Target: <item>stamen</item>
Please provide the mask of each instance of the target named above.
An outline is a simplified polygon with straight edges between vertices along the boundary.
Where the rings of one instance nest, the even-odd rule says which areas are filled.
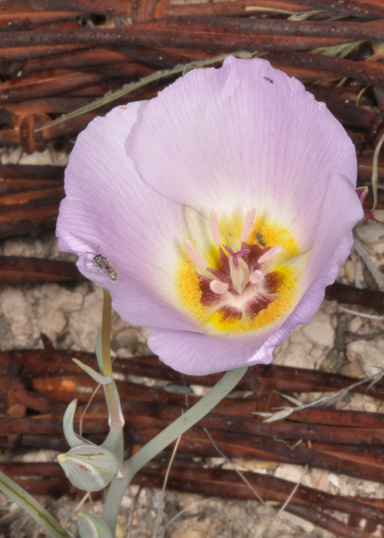
[[[210,222],[211,230],[213,241],[216,246],[221,247],[222,243],[221,242],[221,237],[217,215],[214,210],[211,210],[210,215]]]
[[[181,303],[198,322],[199,330],[209,335],[229,335],[246,334],[266,327],[284,316],[298,299],[298,284],[301,273],[305,269],[311,250],[302,253],[288,228],[269,222],[268,218],[261,215],[257,206],[252,207],[253,202],[249,202],[248,208],[230,215],[217,213],[212,208],[213,204],[204,215],[190,208],[185,208],[186,223],[190,230],[190,235],[184,236],[181,247],[184,252],[181,256],[177,274],[177,290]],[[116,275],[108,274],[112,281]]]
[[[193,263],[198,267],[203,270],[205,270],[209,267],[205,261],[200,255],[191,241],[187,240],[184,243],[187,253],[188,256]]]
[[[212,280],[209,285],[210,285],[210,289],[216,294],[220,295],[225,293],[228,291],[229,285],[230,284],[217,280]]]
[[[250,274],[249,279],[252,284],[256,284],[261,283],[264,279],[264,274],[259,270],[255,270]]]
[[[252,230],[253,225],[256,213],[256,209],[255,208],[251,208],[247,213],[244,220],[241,232],[241,240],[242,242],[246,242]]]
[[[277,246],[270,249],[266,252],[258,259],[258,263],[264,263],[273,259],[282,251],[282,247],[281,246]]]
[[[238,258],[243,256],[244,255],[249,253],[251,251],[248,249],[243,249],[237,252],[235,252],[227,245],[223,245],[224,247],[230,255],[233,260],[234,265],[237,270],[239,269],[239,265]]]

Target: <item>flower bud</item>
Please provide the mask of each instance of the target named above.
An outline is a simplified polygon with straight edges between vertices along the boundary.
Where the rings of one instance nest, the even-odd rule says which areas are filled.
[[[112,480],[116,475],[118,471],[118,464],[114,455],[108,450],[100,446],[88,445],[81,445],[71,449],[69,452],[58,456],[58,461],[70,482],[79,489],[91,492],[99,491],[105,488]]]
[[[78,526],[79,534],[80,538],[113,538],[112,533],[107,524],[105,520],[93,514],[82,512],[78,512]]]

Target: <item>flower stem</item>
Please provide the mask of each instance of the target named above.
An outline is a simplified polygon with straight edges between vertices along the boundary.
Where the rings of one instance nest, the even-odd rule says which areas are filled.
[[[103,290],[103,306],[102,317],[101,340],[102,361],[101,372],[104,376],[112,377],[112,365],[110,349],[110,342],[111,320],[111,296],[107,290]]]
[[[124,418],[121,409],[120,399],[116,387],[114,380],[113,382],[103,386],[104,391],[109,414],[109,422],[110,431],[106,439],[102,445],[112,451],[118,459],[121,464],[123,460],[123,434],[122,430],[124,425]],[[111,312],[111,297],[108,291],[103,290],[104,294],[101,335],[101,355],[98,359],[100,369],[102,374],[107,377],[113,376],[110,348]]]
[[[171,443],[194,425],[211,411],[222,399],[226,397],[242,378],[247,370],[247,367],[240,368],[228,371],[218,383],[200,400],[192,407],[161,432],[157,436],[144,446],[125,463],[126,467],[125,474],[122,478],[115,478],[110,485],[104,506],[103,517],[114,534],[117,521],[118,514],[123,496],[134,475],[152,459]]]

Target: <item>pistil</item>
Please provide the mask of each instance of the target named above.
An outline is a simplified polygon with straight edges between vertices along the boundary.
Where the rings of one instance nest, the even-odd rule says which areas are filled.
[[[251,251],[248,249],[243,249],[239,251],[235,252],[227,245],[224,245],[224,249],[230,254],[230,260],[232,260],[235,268],[239,271],[239,258],[240,258],[244,255],[249,253]]]

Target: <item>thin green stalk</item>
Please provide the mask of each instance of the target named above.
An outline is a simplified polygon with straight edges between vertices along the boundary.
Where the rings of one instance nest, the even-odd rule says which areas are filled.
[[[103,290],[104,294],[101,335],[101,358],[99,358],[99,364],[101,372],[104,376],[109,377],[113,376],[111,355],[110,350],[111,312],[112,314],[111,303],[111,297],[108,291]],[[124,419],[121,410],[120,402],[114,382],[103,386],[109,412],[109,426],[112,428],[122,429],[124,425]]]
[[[110,349],[111,314],[112,312],[111,303],[111,296],[107,290],[103,290],[103,305],[102,318],[101,339],[102,365],[100,366],[101,372],[104,376],[112,377],[112,363]]]
[[[123,436],[124,418],[122,413],[120,401],[115,382],[114,381],[103,386],[104,391],[109,414],[109,422],[110,431],[106,439],[102,445],[112,451],[122,464],[123,459],[124,443]],[[107,377],[113,376],[110,348],[111,314],[112,314],[111,301],[111,297],[108,291],[104,290],[101,336],[101,357],[98,357],[99,366],[102,374]]]
[[[224,398],[229,394],[242,378],[247,370],[247,367],[240,368],[228,371],[218,383],[200,400],[192,407],[161,432],[128,460],[125,463],[125,475],[121,478],[115,478],[112,482],[108,491],[104,507],[103,518],[108,524],[113,534],[115,529],[122,499],[134,475],[152,459],[171,443],[193,426],[206,415]]]
[[[12,480],[0,471],[0,490],[15,502],[31,516],[48,534],[52,538],[70,538],[70,536],[54,517],[28,493]]]

